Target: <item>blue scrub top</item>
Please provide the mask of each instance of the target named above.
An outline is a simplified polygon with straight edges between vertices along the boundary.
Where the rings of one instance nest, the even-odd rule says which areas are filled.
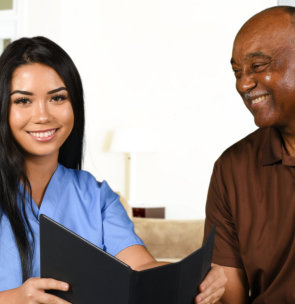
[[[35,237],[35,241],[33,261],[33,277],[40,277],[39,217],[40,214],[44,214],[111,254],[115,255],[125,248],[137,244],[143,245],[143,242],[135,235],[133,224],[127,215],[124,208],[121,204],[118,195],[112,191],[106,182],[98,183],[94,177],[87,171],[68,169],[59,164],[49,183],[47,188],[40,208],[33,202],[32,209],[27,196],[26,212]],[[3,213],[0,223],[0,291],[17,287],[22,284],[22,276],[20,259],[12,230],[7,216]]]

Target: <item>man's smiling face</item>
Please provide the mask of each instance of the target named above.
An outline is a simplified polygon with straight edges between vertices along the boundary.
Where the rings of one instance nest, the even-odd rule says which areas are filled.
[[[235,39],[231,61],[236,79],[236,87],[244,102],[247,107],[253,115],[256,123],[259,127],[274,126],[281,128],[286,131],[290,129],[295,130],[295,40],[295,26],[291,24],[291,16],[280,8],[269,12],[264,12],[257,15],[250,19],[242,28]]]

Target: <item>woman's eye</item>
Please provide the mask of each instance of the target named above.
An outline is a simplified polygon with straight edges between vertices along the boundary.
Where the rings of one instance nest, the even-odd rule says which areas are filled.
[[[67,96],[63,95],[58,95],[54,96],[50,99],[55,102],[59,102],[63,101],[67,99]]]
[[[14,104],[24,104],[22,105],[29,104],[31,102],[30,99],[22,97],[20,98],[18,98],[13,101]]]

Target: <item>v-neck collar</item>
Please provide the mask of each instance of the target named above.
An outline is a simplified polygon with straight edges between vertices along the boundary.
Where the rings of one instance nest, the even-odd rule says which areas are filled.
[[[58,204],[58,199],[62,190],[62,185],[61,180],[63,180],[63,176],[65,172],[64,169],[65,169],[62,165],[58,164],[57,168],[50,179],[50,180],[47,186],[39,209],[37,205],[32,198],[32,210],[35,215],[39,219],[40,214],[45,214],[51,217],[52,213],[56,212]],[[26,191],[26,201],[29,202],[30,200],[29,194]],[[30,204],[26,204],[26,208],[31,208]],[[21,183],[21,194],[23,190],[23,185]]]

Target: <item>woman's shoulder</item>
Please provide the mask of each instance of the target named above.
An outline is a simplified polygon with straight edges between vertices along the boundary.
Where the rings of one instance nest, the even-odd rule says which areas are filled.
[[[58,172],[60,172],[60,174],[64,176],[65,179],[70,180],[68,179],[76,180],[80,182],[88,182],[92,180],[94,180],[96,181],[95,177],[88,171],[87,170],[83,170],[68,168],[64,166],[61,164],[59,164],[58,167]]]
[[[59,164],[59,169],[64,176],[68,183],[70,180],[72,183],[77,185],[80,188],[86,188],[87,190],[96,189],[105,192],[113,192],[107,182],[108,181],[102,180],[104,181],[98,181],[94,175],[88,171],[86,170],[81,170],[64,167],[63,165]]]

